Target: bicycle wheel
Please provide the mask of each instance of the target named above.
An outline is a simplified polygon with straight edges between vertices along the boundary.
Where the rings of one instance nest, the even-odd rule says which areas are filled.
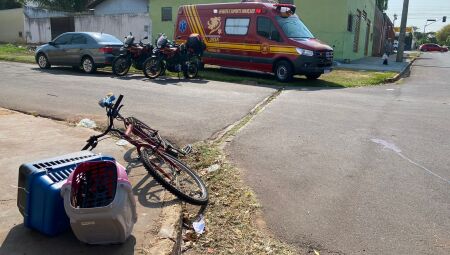
[[[150,148],[143,148],[140,152],[141,160],[149,174],[165,188],[170,192],[182,200],[195,205],[205,205],[208,201],[208,193],[205,185],[198,175],[182,162],[169,154],[162,152],[156,151]]]

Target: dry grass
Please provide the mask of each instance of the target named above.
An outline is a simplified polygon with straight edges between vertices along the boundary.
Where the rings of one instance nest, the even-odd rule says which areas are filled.
[[[204,215],[206,223],[206,232],[199,237],[190,238],[193,244],[186,254],[299,254],[293,247],[279,241],[264,230],[258,227],[256,215],[261,215],[260,206],[252,190],[243,183],[240,171],[226,161],[217,142],[199,143],[194,146],[194,150],[187,160],[188,164],[202,174],[202,178],[206,182],[210,195],[209,197],[210,201]],[[214,164],[220,165],[219,170],[208,174],[204,169]],[[187,207],[192,219],[196,213],[191,207]]]

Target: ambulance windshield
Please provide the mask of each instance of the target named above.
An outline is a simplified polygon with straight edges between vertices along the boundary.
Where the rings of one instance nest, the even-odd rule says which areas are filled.
[[[287,37],[289,38],[296,39],[305,39],[314,38],[313,34],[312,34],[299,18],[296,14],[286,17],[277,16],[276,19],[278,23]]]

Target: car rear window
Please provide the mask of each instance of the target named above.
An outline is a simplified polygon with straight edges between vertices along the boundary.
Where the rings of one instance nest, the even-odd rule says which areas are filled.
[[[112,35],[108,34],[101,33],[103,34],[96,34],[91,36],[98,42],[107,43],[119,44],[123,44],[122,43],[119,39]]]

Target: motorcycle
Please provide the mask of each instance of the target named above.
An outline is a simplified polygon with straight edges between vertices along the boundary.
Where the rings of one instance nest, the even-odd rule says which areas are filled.
[[[199,68],[201,64],[201,57],[205,49],[205,45],[201,38],[198,34],[193,34],[189,36],[186,42],[179,45],[169,41],[165,35],[161,34],[156,42],[156,47],[153,51],[153,55],[144,62],[143,70],[146,77],[152,79],[156,78],[164,74],[166,70],[179,73],[182,72],[185,78],[190,79],[197,77]]]
[[[135,37],[131,33],[125,37],[124,44],[121,48],[121,54],[114,59],[112,63],[112,70],[114,74],[119,76],[123,76],[127,74],[132,65],[135,69],[142,70],[143,68],[143,64],[147,58],[151,57],[153,50],[153,46],[149,43],[145,44],[140,40],[138,44],[134,43]],[[142,39],[148,39],[147,36]]]

